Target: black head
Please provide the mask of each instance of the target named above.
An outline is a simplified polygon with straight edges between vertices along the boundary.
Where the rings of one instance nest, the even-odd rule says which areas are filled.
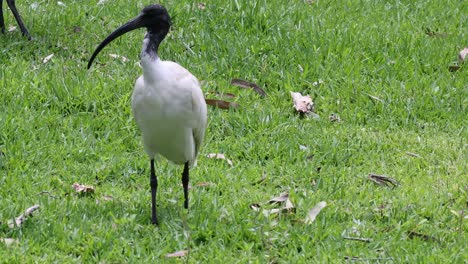
[[[146,28],[149,35],[154,37],[155,41],[157,41],[156,45],[156,49],[160,42],[162,41],[169,31],[171,23],[171,19],[165,7],[161,5],[157,4],[153,4],[148,6],[143,9],[139,15],[125,24],[120,27],[109,35],[96,49],[90,59],[88,63],[88,69],[90,68],[95,58],[102,49],[111,42],[115,39],[126,33],[139,28]]]

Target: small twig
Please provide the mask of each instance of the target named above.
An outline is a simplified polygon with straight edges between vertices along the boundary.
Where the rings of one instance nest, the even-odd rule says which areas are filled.
[[[372,242],[372,239],[368,238],[352,237],[347,236],[343,236],[343,239],[345,239],[359,241],[368,243]]]
[[[264,172],[263,175],[261,179],[251,184],[253,185],[257,185],[263,183],[267,178],[267,176]]]
[[[386,176],[370,173],[368,176],[369,180],[370,180],[380,185],[395,187],[399,185],[399,183],[395,180],[392,178]]]
[[[46,194],[48,196],[52,198],[59,199],[60,197],[53,195],[48,191],[42,191],[37,194],[39,195]]]
[[[372,99],[381,103],[385,102],[380,98],[376,96],[366,93],[364,93]]]
[[[257,84],[240,79],[232,79],[231,81],[231,85],[233,85],[246,89],[252,89],[262,97],[266,97],[267,96],[264,90],[257,85]]]
[[[390,257],[386,258],[363,258],[353,257],[345,256],[344,258],[345,260],[360,261],[375,261],[386,260],[393,261],[393,258]]]
[[[422,239],[422,240],[429,241],[434,241],[438,242],[438,239],[436,237],[420,233],[413,231],[409,231],[408,234],[409,238],[412,239],[416,237],[418,237]]]
[[[407,155],[419,158],[420,158],[422,157],[418,154],[410,152],[406,152]]]

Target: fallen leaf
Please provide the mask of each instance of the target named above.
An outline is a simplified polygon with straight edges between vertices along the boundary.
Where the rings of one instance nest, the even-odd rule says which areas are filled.
[[[267,94],[266,94],[264,90],[260,88],[257,84],[253,83],[240,79],[232,79],[231,81],[231,85],[237,86],[246,89],[252,89],[262,97],[266,97]]]
[[[291,95],[293,99],[294,107],[295,108],[297,112],[304,114],[315,112],[315,108],[311,98],[309,95],[305,96],[298,92],[290,92]]]
[[[106,202],[107,201],[113,200],[113,196],[108,195],[104,195],[103,198]]]
[[[78,183],[74,183],[72,186],[78,194],[79,193],[93,193],[95,192],[95,188],[93,186],[83,185]]]
[[[468,54],[468,47],[465,47],[464,49],[459,52],[459,59],[463,62],[464,62]]]
[[[345,256],[344,259],[347,260],[357,261],[369,263],[370,261],[374,262],[378,262],[385,260],[392,261],[393,263],[393,259],[392,257],[380,258],[364,258]]]
[[[165,257],[167,258],[178,257],[182,257],[187,255],[188,251],[186,250],[182,250],[180,251],[179,251],[172,253],[166,255]]]
[[[259,212],[261,208],[260,204],[254,203],[253,205],[252,203],[249,207],[253,210],[258,212],[258,210]]]
[[[289,196],[289,194],[287,193],[281,193],[280,196],[279,196],[271,199],[267,202],[271,204],[282,203],[288,200]]]
[[[47,56],[43,59],[43,64],[44,64],[50,61],[51,59],[54,55],[55,54],[51,54]]]
[[[257,185],[263,182],[267,179],[267,176],[264,172],[263,175],[261,179],[251,184],[253,185]]]
[[[372,242],[372,239],[368,238],[353,237],[347,236],[343,236],[343,238],[349,240],[353,240],[358,241],[365,242],[369,243]]]
[[[437,239],[435,237],[428,235],[420,233],[414,231],[410,231],[409,233],[408,231],[408,235],[410,239],[414,239],[414,238],[418,237],[426,241],[430,241],[429,240],[433,241],[437,241]]]
[[[207,154],[207,158],[212,158],[224,160],[231,166],[233,166],[233,165],[232,161],[226,158],[224,154],[220,153],[209,153],[211,154]]]
[[[264,216],[268,216],[274,214],[278,214],[283,211],[281,210],[283,209],[279,209],[275,208],[276,209],[264,210],[262,212]]]
[[[315,220],[317,216],[320,212],[321,210],[327,206],[327,203],[324,201],[320,201],[315,207],[310,210],[307,216],[304,221],[307,224],[313,223]]]
[[[383,103],[383,100],[380,98],[376,96],[366,93],[366,95],[367,95],[372,99],[379,102]]]
[[[40,3],[35,2],[31,4],[30,7],[32,10],[36,10],[38,8],[39,4]]]
[[[288,193],[282,193],[280,196],[273,198],[266,203],[267,204],[282,205],[281,208],[265,209],[261,210],[261,205],[257,203],[252,204],[251,203],[250,208],[255,211],[258,212],[262,211],[262,212],[265,216],[269,216],[269,215],[282,213],[285,214],[293,214],[297,211],[295,207],[289,198],[288,199],[289,195]]]
[[[5,244],[7,246],[17,245],[19,244],[19,240],[18,239],[8,238],[0,238],[0,242]]]
[[[59,199],[60,197],[53,195],[51,192],[47,191],[42,191],[37,194],[44,195],[44,194],[52,198]]]
[[[407,155],[419,158],[420,158],[422,157],[418,154],[410,152],[406,152]]]
[[[382,175],[378,175],[371,173],[368,176],[369,179],[379,185],[386,186],[395,187],[399,185],[399,184],[395,179]]]
[[[17,27],[15,26],[9,26],[8,28],[8,32],[11,32],[16,31]]]
[[[59,1],[56,3],[60,6],[66,7],[66,6],[63,2]]]
[[[25,221],[32,213],[40,208],[40,206],[39,205],[35,205],[25,210],[25,212],[16,218],[14,222],[12,221],[9,222],[8,225],[11,228],[18,227],[22,226]]]
[[[204,3],[200,3],[199,2],[198,7],[200,10],[204,10],[206,7]]]
[[[339,116],[335,114],[331,114],[329,117],[329,120],[332,122],[341,122],[341,120]]]
[[[237,103],[224,101],[223,100],[211,99],[205,99],[206,104],[209,105],[217,107],[223,109],[227,109],[231,108],[236,109],[240,106]]]
[[[77,26],[74,26],[73,28],[73,32],[78,33],[82,31],[81,27]]]
[[[207,182],[200,182],[195,185],[198,187],[208,187],[213,185],[213,183]]]
[[[461,67],[458,65],[451,65],[450,67],[449,65],[449,70],[450,72],[454,72],[458,71]]]
[[[430,37],[437,37],[444,38],[448,36],[447,33],[436,32],[430,29],[431,28],[426,28],[426,29],[425,33]]]
[[[313,86],[319,86],[323,84],[324,83],[323,80],[319,79],[319,80],[312,83]]]
[[[113,57],[111,58],[119,59],[123,62],[125,62],[129,61],[129,59],[123,56],[116,54],[109,54],[109,56]]]
[[[282,213],[285,213],[292,214],[296,213],[296,209],[292,202],[289,200],[291,199],[287,199],[285,202],[285,204],[283,208],[282,209]]]
[[[222,93],[215,91],[210,91],[207,93],[212,94],[213,94],[220,97],[233,98],[237,97],[236,96],[235,94],[229,93]]]

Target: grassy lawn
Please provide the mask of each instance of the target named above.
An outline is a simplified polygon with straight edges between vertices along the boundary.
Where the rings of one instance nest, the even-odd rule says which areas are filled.
[[[209,125],[197,167],[191,171],[190,211],[183,209],[182,168],[162,160],[157,163],[159,228],[150,224],[149,162],[140,140],[140,134],[131,115],[130,99],[134,82],[141,73],[138,63],[144,30],[125,35],[102,51],[91,70],[86,69],[87,61],[97,45],[113,30],[138,14],[148,1],[58,1],[17,0],[17,6],[34,39],[28,42],[17,29],[0,36],[0,238],[13,238],[18,242],[10,246],[0,242],[0,263],[58,262],[141,263],[177,262],[204,263],[467,263],[468,191],[468,84],[467,63],[454,73],[448,67],[457,62],[458,52],[468,45],[468,2],[456,0],[394,1],[349,0],[345,1],[215,0],[200,3],[185,0],[163,2],[175,19],[173,29],[160,48],[161,58],[178,62],[200,79],[207,98],[229,100],[238,103],[240,108],[227,110],[209,107]],[[312,95],[318,117],[302,118],[293,111],[290,90]],[[296,211],[265,215],[263,210],[280,207],[264,204],[286,191]],[[264,99],[254,92],[230,85],[234,77],[258,83],[269,94]],[[35,204],[41,208],[20,227],[10,227],[7,223]],[[381,186],[367,179],[370,173],[389,176],[400,183],[395,188]],[[328,204],[311,224],[303,222],[309,211],[322,200]],[[95,186],[94,195],[80,195],[71,187],[75,183]],[[210,153],[223,153],[233,164],[206,157]],[[17,25],[10,11],[5,9],[7,28]],[[166,258],[166,254],[187,250],[184,257]],[[339,116],[341,122],[330,122],[331,113]],[[262,210],[252,210],[251,204],[262,204]],[[126,56],[127,62],[108,54]],[[226,93],[234,94],[235,98],[225,98]]]

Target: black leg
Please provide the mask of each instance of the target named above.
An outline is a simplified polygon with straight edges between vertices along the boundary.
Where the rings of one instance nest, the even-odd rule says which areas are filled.
[[[156,197],[158,182],[157,184],[157,179],[155,174],[155,170],[154,159],[151,159],[150,163],[151,169],[150,182],[151,190],[152,210],[152,216],[151,220],[152,224],[157,225],[158,223],[157,215],[156,210]]]
[[[2,33],[5,33],[5,26],[3,14],[3,0],[0,0],[0,28]]]
[[[184,192],[184,197],[185,199],[184,204],[184,208],[188,209],[188,192],[189,174],[189,162],[186,162],[184,166],[184,170],[182,174],[182,180]]]
[[[31,38],[28,31],[25,26],[18,12],[15,4],[15,0],[6,0],[8,5],[13,13],[14,16],[24,36],[27,36],[30,41]]]

